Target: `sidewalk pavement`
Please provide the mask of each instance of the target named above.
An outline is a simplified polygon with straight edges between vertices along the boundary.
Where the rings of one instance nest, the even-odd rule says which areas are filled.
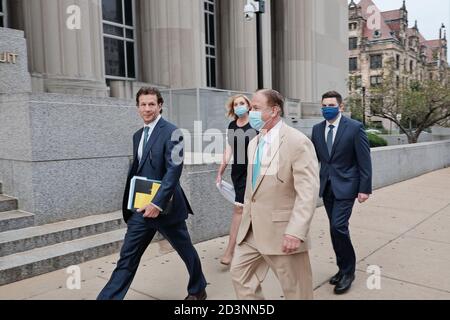
[[[450,299],[450,167],[375,191],[370,200],[365,205],[356,204],[351,221],[350,229],[357,256],[357,274],[351,290],[347,294],[340,296],[333,295],[333,287],[328,284],[328,279],[336,273],[335,259],[331,244],[327,217],[323,207],[317,209],[310,232],[313,248],[310,252],[316,299]],[[69,275],[65,269],[0,287],[0,299],[20,299],[51,300],[68,299],[75,300],[94,299],[106,283],[112,272],[118,259],[117,254],[81,264],[81,290],[68,290],[66,284]],[[182,299],[186,296],[187,273],[181,259],[171,249],[166,241],[151,244],[143,257],[134,281],[126,298],[137,300],[153,300]],[[209,284],[207,290],[210,300],[234,300],[235,296],[228,269],[218,263],[227,243],[227,237],[222,237],[196,245]],[[269,272],[267,279],[263,284],[263,290],[267,299],[283,299],[283,294],[273,273]],[[367,273],[367,268],[373,265],[379,266],[381,271],[380,289],[369,290],[367,283],[376,284],[372,273]]]

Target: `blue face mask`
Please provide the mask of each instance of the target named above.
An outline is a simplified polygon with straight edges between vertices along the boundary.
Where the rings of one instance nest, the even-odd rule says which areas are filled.
[[[262,119],[262,113],[259,111],[250,111],[249,118],[249,122],[251,127],[254,129],[258,131],[262,131],[260,130],[263,129],[266,124]]]
[[[330,121],[338,117],[339,113],[340,113],[339,106],[332,107],[328,106],[329,107],[323,107],[322,110],[323,117],[328,121]]]
[[[244,117],[248,112],[248,108],[246,106],[242,105],[239,106],[234,109],[235,114],[240,118]]]

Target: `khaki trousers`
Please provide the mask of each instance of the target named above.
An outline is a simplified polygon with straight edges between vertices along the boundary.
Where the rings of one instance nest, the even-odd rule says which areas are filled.
[[[264,296],[262,292],[261,285],[267,274],[269,268],[274,272],[280,283],[286,300],[313,300],[313,295],[312,272],[308,252],[306,252],[290,255],[262,255],[256,248],[252,230],[251,227],[244,241],[244,242],[236,247],[230,270],[235,291],[238,299],[257,300],[264,300]]]

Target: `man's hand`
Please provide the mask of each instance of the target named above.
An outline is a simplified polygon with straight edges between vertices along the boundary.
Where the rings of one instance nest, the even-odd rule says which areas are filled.
[[[157,218],[160,214],[160,210],[156,208],[153,204],[149,204],[147,207],[139,209],[137,212],[142,213],[144,212],[143,217],[146,218]]]
[[[359,203],[363,203],[367,201],[369,199],[370,195],[368,194],[359,193],[358,195],[358,199]]]
[[[293,253],[294,252],[299,248],[301,243],[303,243],[303,241],[293,236],[289,235],[284,235],[282,251],[287,254]]]

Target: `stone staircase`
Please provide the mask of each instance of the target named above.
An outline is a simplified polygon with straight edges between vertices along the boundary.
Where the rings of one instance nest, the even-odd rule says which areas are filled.
[[[18,200],[2,194],[2,186],[0,182],[0,286],[81,263],[118,252],[122,244],[126,229],[126,225],[123,221],[121,212],[97,215],[34,227],[34,215],[29,213],[18,210]]]

